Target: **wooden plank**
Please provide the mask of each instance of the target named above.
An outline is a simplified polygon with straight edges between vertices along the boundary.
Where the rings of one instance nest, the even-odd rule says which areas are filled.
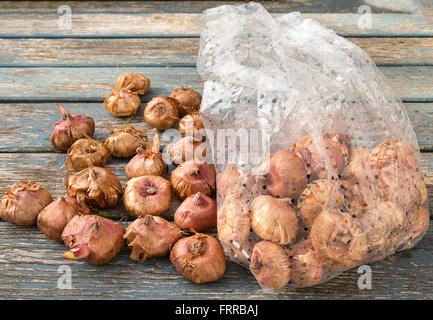
[[[47,101],[102,102],[111,91],[109,84],[114,82],[117,75],[122,73],[131,71],[144,74],[152,80],[151,90],[145,95],[144,100],[158,95],[168,95],[176,86],[181,85],[201,90],[202,86],[202,80],[194,67],[119,67],[81,68],[77,67],[65,68],[0,68],[0,102],[42,102]],[[433,68],[426,66],[401,66],[396,67],[379,67],[388,79],[390,85],[396,89],[396,95],[401,97],[404,102],[419,101],[433,101]]]
[[[32,180],[39,183],[52,193],[54,198],[67,195],[65,184],[68,174],[64,164],[65,155],[53,153],[0,153],[0,193],[1,195],[15,183],[21,180]],[[433,209],[433,153],[422,153],[422,168],[429,195],[429,207]],[[109,170],[114,172],[119,178],[124,187],[127,180],[124,170],[124,168],[128,160],[111,158],[106,167]],[[112,209],[104,209],[102,213],[103,215],[117,219],[124,217],[131,219],[124,208],[122,203],[119,203],[117,207]],[[164,215],[164,217],[171,218],[180,202],[173,194],[171,208]]]
[[[144,97],[146,99],[159,95],[166,96],[170,94],[177,85],[182,85],[198,89],[202,87],[202,80],[194,67],[171,68],[167,67],[150,67],[141,68],[137,67],[129,68],[106,67],[102,68],[0,68],[0,100],[6,101],[10,100],[19,101],[73,101],[102,102],[109,95],[112,90],[109,84],[114,84],[117,75],[126,72],[134,72],[141,73],[152,80],[151,88]]]
[[[167,257],[138,264],[129,259],[129,250],[125,249],[108,264],[103,266],[92,266],[82,261],[70,261],[61,259],[65,248],[63,244],[46,239],[35,227],[29,228],[18,227],[4,222],[0,222],[0,265],[0,299],[27,299],[36,297],[40,299],[221,299],[433,299],[433,224],[421,241],[413,249],[395,254],[382,261],[370,265],[372,270],[372,290],[360,290],[357,285],[359,275],[356,267],[317,287],[294,290],[285,290],[279,294],[264,292],[248,270],[229,262],[225,275],[218,282],[196,285],[178,275]],[[72,289],[58,289],[59,278],[64,274],[59,267],[70,267],[71,273]]]
[[[117,1],[94,1],[90,2],[84,1],[22,1],[18,3],[15,1],[2,1],[0,5],[1,14],[12,14],[51,13],[56,11],[62,5],[67,5],[71,7],[73,13],[133,13],[200,13],[206,9],[222,5],[235,5],[244,4],[246,1],[133,1],[123,1],[120,3]],[[418,8],[413,1],[399,0],[400,1],[372,0],[363,1],[355,0],[338,1],[328,0],[289,0],[285,1],[259,1],[270,13],[285,13],[291,11],[296,11],[312,13],[336,13],[357,12],[360,5],[369,5],[373,13],[409,12],[416,12]]]
[[[136,66],[159,65],[183,65],[190,66],[195,65],[199,46],[199,38],[141,38],[139,39],[0,39],[0,66],[88,66]],[[416,48],[413,52],[420,52]]]
[[[59,27],[58,21],[60,16],[55,12],[48,14],[32,14],[24,15],[11,13],[2,16],[1,24],[0,37],[49,37],[53,38],[76,37],[85,37],[96,38],[105,37],[109,38],[118,37],[179,37],[194,36],[198,37],[203,25],[202,14],[181,13],[123,14],[118,13],[92,14],[85,13],[72,15],[72,21],[71,28]],[[371,28],[359,29],[358,24],[360,15],[356,13],[305,13],[304,17],[313,19],[341,35],[350,36],[400,36],[427,37],[433,35],[433,23],[421,14],[371,14]]]
[[[433,141],[429,141],[433,138],[433,129],[432,125],[433,121],[433,106],[428,104],[420,103],[405,103],[413,128],[416,133],[419,145],[422,151],[433,151]]]
[[[367,52],[378,65],[409,65],[413,64],[424,65],[433,65],[433,38],[347,38]]]
[[[0,152],[53,152],[49,142],[49,136],[53,127],[54,123],[60,119],[60,115],[54,103],[26,103],[22,104],[10,103],[0,105]],[[421,151],[433,151],[433,128],[431,124],[433,123],[433,103],[406,103],[407,110],[418,139]],[[87,114],[94,118],[96,122],[96,127],[95,138],[102,141],[107,137],[112,129],[125,124],[125,119],[118,118],[114,117],[101,107],[101,103],[67,103],[65,105],[71,113],[78,114]],[[140,109],[137,113],[129,122],[136,127],[146,131],[153,132],[143,120],[143,114],[145,103],[143,103]]]
[[[0,39],[0,67],[48,66],[52,67],[107,66],[134,66],[175,65],[188,66],[195,65],[199,47],[199,38],[151,38],[127,39]],[[347,39],[364,49],[373,59],[377,65],[433,65],[433,38],[352,38]]]

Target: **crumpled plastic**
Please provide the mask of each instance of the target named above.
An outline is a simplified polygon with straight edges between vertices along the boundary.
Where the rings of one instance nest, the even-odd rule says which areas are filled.
[[[422,237],[428,228],[427,193],[420,168],[420,150],[405,108],[373,61],[362,49],[311,19],[304,19],[300,13],[293,12],[274,19],[258,2],[239,6],[222,6],[204,11],[205,26],[202,30],[197,68],[204,81],[201,110],[217,173],[218,235],[225,252],[231,260],[250,269],[263,288],[276,290],[286,287],[307,287],[323,283],[351,268],[382,259],[400,250],[412,248]]]

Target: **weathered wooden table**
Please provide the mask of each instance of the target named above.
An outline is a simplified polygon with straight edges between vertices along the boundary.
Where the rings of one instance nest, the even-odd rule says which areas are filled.
[[[111,129],[125,122],[112,116],[100,106],[117,74],[128,71],[140,72],[152,79],[152,89],[143,98],[143,103],[156,95],[168,95],[175,86],[182,85],[201,90],[202,82],[196,71],[195,64],[198,49],[202,10],[229,2],[207,1],[123,3],[98,2],[32,2],[0,2],[0,189],[2,193],[18,180],[31,179],[45,186],[55,197],[66,194],[64,183],[67,174],[64,165],[64,155],[53,152],[48,140],[52,125],[60,118],[54,103],[63,103],[73,113],[90,114],[97,122],[95,138],[104,139]],[[265,293],[247,270],[230,263],[223,280],[205,285],[194,285],[176,274],[168,259],[161,259],[140,265],[130,261],[127,249],[106,266],[95,267],[79,261],[70,262],[62,259],[63,245],[46,239],[36,228],[23,228],[0,221],[0,298],[21,298],[84,299],[88,298],[119,299],[225,299],[258,298],[262,299],[401,298],[433,299],[433,226],[415,249],[397,254],[372,265],[374,287],[370,290],[359,290],[357,284],[359,274],[352,270],[327,283],[316,287],[276,294]],[[428,187],[431,209],[433,203],[433,5],[427,1],[350,0],[346,1],[307,0],[303,1],[264,1],[265,8],[276,15],[298,10],[358,44],[371,55],[405,103],[422,151],[422,167]],[[71,267],[72,289],[58,289],[58,279],[64,274],[61,265]],[[359,9],[372,11],[371,28],[358,29]],[[113,159],[108,165],[125,183],[124,161]],[[115,219],[125,215],[125,210],[120,206],[103,213]],[[141,109],[130,122],[145,130]],[[72,23],[70,29],[66,20],[58,20],[67,12],[64,5],[71,7]]]

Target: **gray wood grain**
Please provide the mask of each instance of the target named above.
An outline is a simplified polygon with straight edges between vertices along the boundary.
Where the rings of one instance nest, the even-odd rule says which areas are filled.
[[[65,155],[52,153],[0,153],[0,193],[1,195],[15,183],[21,180],[32,180],[40,184],[50,192],[51,192],[54,198],[67,195],[67,190],[65,184],[68,176],[68,172],[65,168],[64,163]],[[422,169],[429,196],[429,207],[433,209],[433,153],[422,153]],[[124,169],[128,160],[126,159],[111,158],[106,166],[107,169],[115,173],[120,178],[123,188],[127,180]],[[95,212],[99,214],[115,219],[119,219],[123,217],[130,219],[135,219],[127,213],[121,200],[118,204],[114,209],[106,209]],[[172,194],[171,209],[164,213],[164,217],[169,218],[173,217],[176,209],[181,202],[175,195]],[[169,174],[166,178],[169,180]]]
[[[101,14],[83,13],[72,15],[72,23],[70,28],[58,23],[60,15],[56,11],[48,13],[32,13],[24,15],[13,13],[2,15],[0,37],[48,37],[53,38],[76,37],[106,37],[110,38],[117,37],[147,37],[158,36],[163,37],[198,36],[203,26],[202,14],[193,13],[145,13],[141,14],[129,13],[111,13]],[[422,12],[410,13],[374,13],[371,17],[372,21],[371,28],[359,29],[358,24],[360,16],[356,11],[352,13],[304,13],[303,17],[313,19],[341,35],[352,36],[401,36],[428,37],[433,34],[433,24]]]
[[[249,271],[232,263],[228,263],[226,273],[219,281],[202,285],[196,285],[178,275],[167,257],[149,261],[143,264],[138,264],[129,259],[129,250],[125,249],[105,266],[91,266],[82,261],[70,261],[61,259],[65,249],[62,244],[49,240],[35,228],[19,227],[0,221],[0,299],[29,299],[37,297],[39,299],[219,299],[433,299],[433,226],[415,248],[395,254],[380,262],[372,264],[372,290],[360,290],[357,285],[359,275],[356,268],[348,271],[324,284],[311,288],[285,290],[279,293],[268,293],[263,291]],[[58,289],[58,278],[65,273],[58,270],[63,266],[70,267],[72,278],[72,289]]]
[[[54,68],[33,67],[29,68],[0,68],[0,102],[38,102],[53,101],[57,102],[68,101],[102,102],[112,90],[110,84],[114,83],[116,76],[125,72],[135,72],[140,73],[150,78],[152,82],[150,91],[144,96],[145,101],[151,97],[169,95],[175,87],[181,85],[195,89],[201,90],[203,83],[195,67],[113,67],[85,68],[74,67]],[[407,102],[420,101],[433,101],[433,67],[425,66],[385,66],[379,67],[386,77],[390,85],[394,87],[397,95]]]
[[[14,1],[4,1],[0,3],[0,11],[4,14],[9,14],[14,13],[18,14],[43,13],[51,13],[57,11],[57,8],[62,5],[69,5],[74,13],[99,13],[103,14],[108,12],[117,13],[201,13],[203,10],[221,5],[237,5],[245,3],[245,1],[138,1],[123,1],[120,3],[117,1],[94,1],[90,2],[84,1],[22,1],[18,3]],[[377,0],[373,1],[351,0],[342,1],[324,0],[294,0],[276,1],[273,0],[269,1],[259,1],[269,12],[276,13],[285,13],[291,11],[297,11],[313,13],[354,13],[358,11],[359,6],[367,4],[371,7],[373,13],[407,13],[416,12],[420,8],[410,1],[395,1]],[[428,2],[426,0],[418,2]]]
[[[188,66],[195,65],[199,47],[199,38],[159,38],[119,39],[43,39],[0,39],[0,67],[27,66],[73,67],[80,66],[153,66],[157,65]],[[349,37],[348,39],[364,49],[373,59],[377,65],[433,65],[433,38],[357,38]]]

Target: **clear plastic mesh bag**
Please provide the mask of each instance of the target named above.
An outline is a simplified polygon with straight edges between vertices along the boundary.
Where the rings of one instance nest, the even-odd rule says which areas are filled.
[[[405,108],[372,60],[362,49],[312,20],[293,12],[274,19],[260,4],[250,3],[242,6],[223,6],[205,11],[205,25],[201,34],[198,70],[205,82],[201,109],[217,172],[218,236],[229,259],[249,268],[263,288],[279,289],[286,286],[305,287],[322,283],[353,267],[382,259],[397,251],[413,247],[427,230],[429,222],[426,188],[421,173],[419,148]]]

